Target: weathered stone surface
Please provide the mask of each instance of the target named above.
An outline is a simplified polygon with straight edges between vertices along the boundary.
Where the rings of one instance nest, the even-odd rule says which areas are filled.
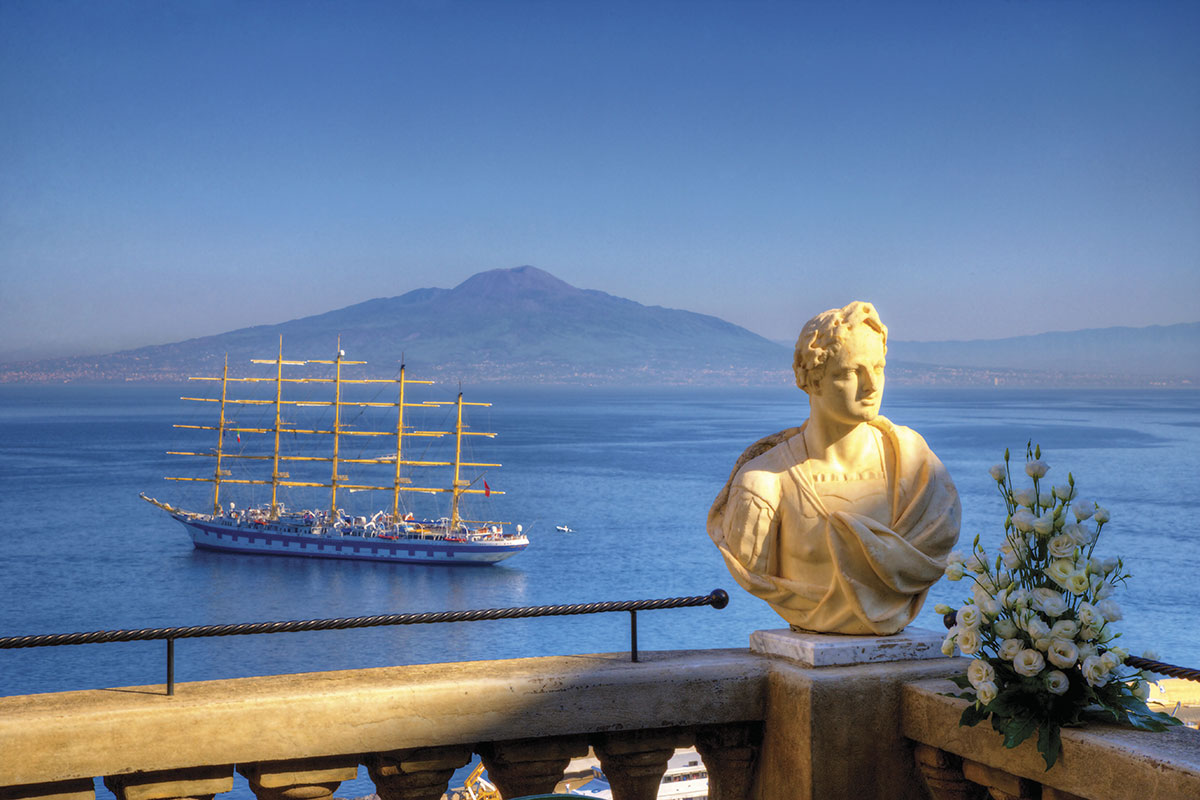
[[[595,737],[593,746],[606,776],[613,789],[613,796],[622,800],[654,800],[657,796],[661,781],[671,757],[678,746],[686,746],[689,742],[685,732],[671,731],[636,730],[636,731],[605,733]]]
[[[104,777],[105,786],[120,800],[170,800],[174,798],[211,798],[216,794],[231,791],[233,784],[234,764],[192,767],[187,769],[131,773]]]
[[[484,743],[477,747],[489,777],[505,798],[551,793],[562,778],[571,759],[585,755],[588,750],[587,739],[584,735],[538,739],[526,739]]]
[[[319,757],[239,764],[236,770],[245,777],[258,800],[328,800],[337,789],[341,782],[357,777],[358,760],[356,756],[327,756]]]
[[[0,786],[0,800],[95,800],[95,788],[91,779],[77,779],[68,781],[11,786]]]
[[[1175,800],[1200,797],[1200,732],[1180,727],[1161,733],[1144,732],[1112,725],[1092,725],[1062,730],[1062,752],[1054,768],[1048,772],[1032,738],[1013,749],[1005,749],[998,734],[987,723],[972,727],[959,727],[958,721],[967,702],[941,694],[959,690],[947,680],[929,680],[904,686],[902,704],[903,732],[909,739],[936,747],[1009,774],[1043,784],[1043,799],[1048,788],[1094,800]]]
[[[812,800],[831,798],[887,798],[891,800],[927,800],[909,745],[902,736],[900,718],[901,690],[905,682],[955,674],[962,669],[961,662],[950,659],[926,660],[818,668],[809,668],[774,658],[769,680],[762,754],[755,797]]]
[[[752,652],[789,659],[804,666],[818,667],[938,658],[944,658],[940,649],[944,634],[921,628],[910,628],[889,636],[858,636],[802,632],[785,629],[762,630],[753,632],[750,637],[750,648]]]
[[[381,800],[438,800],[447,789],[454,771],[466,765],[471,757],[471,748],[465,745],[433,748],[415,748],[384,753],[367,754],[365,760],[371,779]]]
[[[719,723],[762,718],[768,660],[741,650],[643,652],[641,662],[630,663],[627,653],[411,666],[179,684],[174,697],[164,695],[161,685],[142,691],[90,691],[0,698],[0,740],[6,756],[0,760],[0,786],[114,775],[133,771],[389,751],[399,749],[631,729]]]
[[[761,747],[763,730],[760,722],[705,727],[695,732],[695,746],[702,758],[709,775],[708,800],[748,800],[752,795],[755,771]]]

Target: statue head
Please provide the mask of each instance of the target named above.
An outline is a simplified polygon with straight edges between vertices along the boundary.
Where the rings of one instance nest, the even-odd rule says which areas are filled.
[[[886,354],[887,328],[882,322],[873,305],[867,302],[855,301],[839,309],[830,309],[815,316],[805,323],[795,345],[793,367],[797,387],[807,392],[819,383],[825,372],[825,366],[834,353],[841,349],[853,329],[864,325],[881,337],[884,355]]]

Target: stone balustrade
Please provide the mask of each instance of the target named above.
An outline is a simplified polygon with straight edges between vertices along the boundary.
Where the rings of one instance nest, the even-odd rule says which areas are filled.
[[[328,800],[364,764],[382,800],[437,800],[454,772],[478,754],[505,798],[551,791],[571,759],[593,750],[620,800],[652,799],[674,748],[695,745],[710,772],[710,797],[719,800],[842,798],[926,800],[928,782],[935,798],[976,796],[984,786],[996,798],[1131,798],[1102,782],[1123,774],[1150,787],[1137,789],[1138,799],[1200,796],[1200,748],[1194,730],[1148,735],[1109,729],[1064,732],[1063,767],[1044,777],[1035,751],[1005,751],[990,728],[959,729],[960,701],[938,695],[946,676],[964,668],[960,662],[940,657],[822,665],[761,649],[645,652],[639,662],[604,654],[413,666],[179,684],[173,697],[157,686],[0,698],[0,800],[94,800],[93,778],[100,777],[119,800],[210,798],[230,790],[235,772],[245,777],[258,800]]]
[[[1113,725],[1094,725],[1062,731],[1062,752],[1054,768],[1048,772],[1032,738],[1012,750],[1000,747],[1000,737],[987,722],[974,727],[960,727],[957,723],[967,702],[945,695],[959,690],[946,679],[907,683],[902,692],[903,734],[914,743],[914,754],[934,800],[962,800],[991,797],[997,800],[1174,800],[1200,797],[1200,732],[1182,727],[1159,733],[1139,731]]]

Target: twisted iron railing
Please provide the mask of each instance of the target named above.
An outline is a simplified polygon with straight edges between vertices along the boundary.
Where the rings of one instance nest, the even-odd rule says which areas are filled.
[[[135,641],[162,640],[167,641],[167,694],[174,695],[174,643],[175,639],[345,629],[418,624],[426,624],[622,612],[630,613],[630,645],[631,661],[638,662],[636,612],[676,608],[710,606],[718,610],[727,606],[729,597],[723,589],[715,589],[707,595],[631,601],[609,601],[589,603],[414,613],[341,618],[136,629],[106,630],[87,632],[0,637],[0,649],[11,649]]]

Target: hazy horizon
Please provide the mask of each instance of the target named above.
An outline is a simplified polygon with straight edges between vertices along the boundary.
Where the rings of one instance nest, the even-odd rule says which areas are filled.
[[[896,340],[929,342],[1003,338],[1047,332],[1196,322],[1200,275],[1200,5],[1182,2],[1061,2],[1052,4],[625,2],[232,2],[186,3],[7,0],[0,10],[0,297],[0,361],[107,353],[295,319],[425,287],[451,288],[479,271],[531,264],[572,284],[640,302],[714,315],[775,341],[787,341],[812,314],[859,298],[875,302]]]

